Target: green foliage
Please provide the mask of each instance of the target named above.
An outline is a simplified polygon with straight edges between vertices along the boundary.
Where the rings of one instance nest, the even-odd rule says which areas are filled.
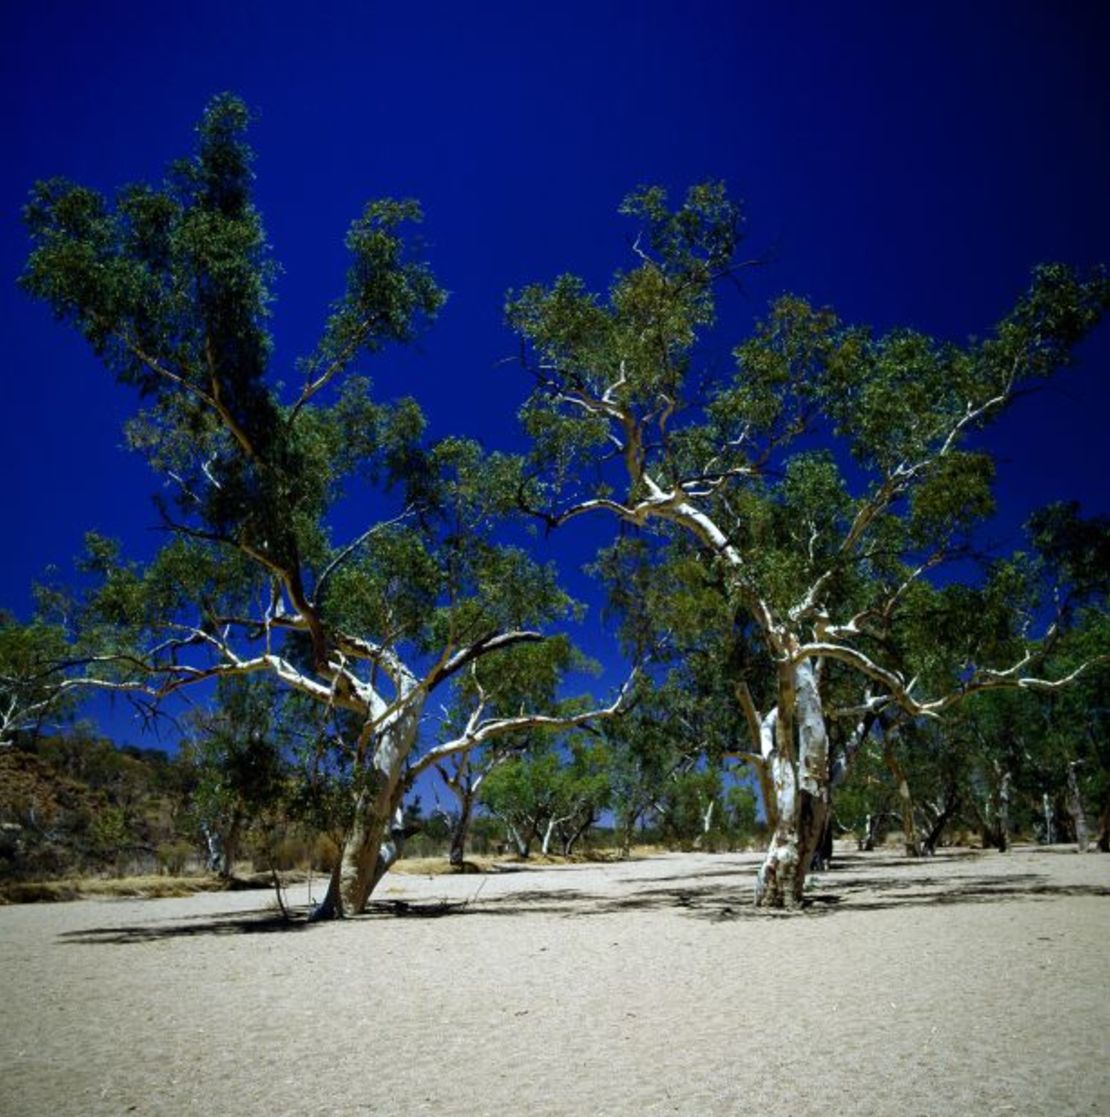
[[[373,402],[366,380],[347,380],[332,407],[308,408],[308,386],[289,407],[267,383],[271,348],[267,325],[274,273],[259,215],[250,200],[252,154],[242,137],[250,116],[239,99],[224,94],[211,102],[199,126],[196,154],[174,165],[161,187],[126,187],[111,206],[89,189],[56,180],[36,185],[24,214],[34,244],[21,283],[84,333],[119,380],[136,386],[152,403],[129,426],[130,439],[157,467],[178,479],[177,515],[200,521],[189,538],[234,545],[279,569],[298,564],[303,555],[324,563],[329,557],[320,519],[340,493],[343,479],[358,470],[393,480],[411,467],[424,424],[412,400],[390,405]],[[360,352],[377,352],[389,341],[406,342],[443,301],[425,263],[409,261],[400,229],[420,216],[414,203],[385,201],[370,203],[347,237],[353,261],[345,294],[335,306],[317,351],[302,366],[309,383],[330,384]]]
[[[194,679],[208,651],[226,672],[264,647],[325,691],[334,685],[334,657],[385,649],[420,659],[504,632],[565,617],[575,606],[557,585],[554,571],[492,537],[517,507],[525,480],[523,462],[456,437],[429,444],[421,411],[413,400],[379,401],[368,379],[352,374],[355,360],[413,340],[446,298],[410,236],[421,212],[415,201],[371,200],[347,233],[350,270],[315,350],[298,363],[303,384],[288,394],[275,379],[268,325],[275,269],[251,193],[253,156],[244,136],[251,115],[239,99],[223,94],[210,103],[198,127],[195,152],[172,166],[161,185],[125,187],[112,202],[83,187],[58,180],[37,184],[24,213],[33,244],[21,284],[84,334],[119,381],[137,387],[147,406],[128,424],[128,438],[166,479],[174,496],[158,503],[172,541],[145,567],[123,561],[115,543],[90,535],[83,570],[96,584],[84,595],[51,592],[50,609],[68,620],[76,658],[100,680],[173,689]],[[332,543],[330,522],[335,503],[374,485],[382,518],[350,542]],[[347,686],[346,708],[366,702]]]
[[[389,342],[407,342],[413,340],[420,319],[433,317],[446,299],[426,264],[408,260],[398,230],[408,223],[417,223],[423,218],[419,204],[411,199],[399,201],[386,199],[368,203],[361,217],[353,223],[344,241],[353,261],[348,273],[345,296],[335,304],[316,351],[300,365],[307,381],[329,374],[350,363],[358,351],[375,352]]]
[[[1069,614],[1072,608],[1099,602],[1104,606],[1110,589],[1110,517],[1102,516],[1083,518],[1076,502],[1058,502],[1035,512],[1029,524],[1033,545],[1067,595],[1065,604]]]
[[[578,841],[610,805],[609,751],[603,741],[577,733],[563,748],[548,742],[540,743],[528,752],[511,758],[491,770],[481,785],[480,798],[484,807],[504,822],[511,832],[520,853],[527,855],[535,841],[551,832],[558,838],[561,853],[569,855]]]
[[[0,611],[0,748],[9,745],[17,733],[33,731],[49,719],[62,720],[73,704],[58,687],[62,677],[60,667],[68,655],[65,630],[62,626],[38,620],[23,625],[10,615]]]
[[[47,879],[67,874],[151,868],[161,847],[184,841],[191,853],[195,849],[185,811],[190,786],[187,774],[165,753],[156,749],[115,748],[110,742],[92,738],[78,727],[62,736],[22,738],[0,754],[0,877],[14,880]]]
[[[194,784],[191,806],[199,828],[219,835],[227,863],[225,867],[229,872],[236,848],[247,827],[266,812],[279,806],[286,789],[287,770],[285,754],[293,727],[288,721],[290,705],[281,703],[282,695],[272,680],[264,678],[220,680],[214,712],[196,714],[194,743],[183,747],[184,762],[190,767]]]
[[[532,438],[533,490],[557,510],[549,522],[604,507],[635,528],[598,560],[629,646],[698,647],[698,626],[781,658],[812,635],[828,642],[828,622],[856,618],[836,635],[857,665],[861,654],[942,694],[960,686],[983,667],[1020,654],[1039,606],[1044,568],[1024,555],[993,562],[976,585],[954,582],[938,590],[924,576],[941,562],[966,556],[977,527],[994,512],[991,455],[967,447],[969,437],[1004,411],[1024,387],[1071,363],[1073,349],[1110,306],[1110,283],[1102,269],[1083,277],[1058,263],[1034,268],[1030,287],[986,339],[960,345],[900,327],[879,335],[791,294],[781,297],[735,352],[735,375],[694,374],[713,318],[714,283],[732,272],[739,238],[738,213],[715,183],[693,190],[673,209],[660,189],[642,188],[621,209],[641,223],[632,270],[618,272],[605,298],[571,275],[527,288],[509,301],[508,320],[525,345],[537,384],[521,414]],[[1089,582],[1101,556],[1096,531],[1081,541],[1060,509],[1039,521],[1039,540],[1064,578]],[[1072,566],[1060,558],[1060,547],[1071,548]],[[752,627],[736,621],[741,609]]]

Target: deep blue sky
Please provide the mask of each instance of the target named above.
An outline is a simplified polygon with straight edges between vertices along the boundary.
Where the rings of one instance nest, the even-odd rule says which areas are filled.
[[[418,350],[367,366],[384,393],[415,393],[431,418],[433,434],[465,433],[508,447],[526,382],[496,362],[515,351],[500,314],[506,288],[573,269],[600,286],[624,259],[627,229],[614,212],[622,194],[641,182],[661,182],[678,191],[703,177],[723,178],[747,204],[751,251],[775,257],[727,307],[723,355],[772,296],[789,289],[835,306],[846,320],[915,327],[957,339],[989,327],[1023,288],[1032,263],[1056,258],[1081,265],[1110,260],[1107,121],[1110,6],[1099,3],[778,4],[733,2],[332,4],[189,4],[40,2],[7,4],[0,31],[0,70],[6,138],[0,182],[0,303],[4,332],[4,531],[0,604],[27,616],[30,584],[51,562],[65,569],[89,527],[120,537],[140,557],[156,546],[147,467],[121,448],[120,424],[133,405],[68,332],[14,288],[27,245],[17,216],[32,180],[60,173],[109,192],[124,181],[159,177],[166,163],[190,148],[193,123],[214,91],[236,90],[256,109],[257,195],[282,274],[275,311],[276,370],[293,380],[292,360],[311,347],[328,302],[342,289],[344,229],[369,196],[412,195],[424,202],[430,259],[452,299]],[[1002,459],[1000,542],[1012,543],[1027,511],[1050,498],[1075,497],[1090,511],[1110,511],[1104,479],[1110,337],[1106,326],[1085,348],[1082,368],[1018,409],[992,437]],[[587,588],[575,571],[598,533],[581,527],[549,544],[579,593]],[[586,642],[607,658],[605,639],[596,631]]]

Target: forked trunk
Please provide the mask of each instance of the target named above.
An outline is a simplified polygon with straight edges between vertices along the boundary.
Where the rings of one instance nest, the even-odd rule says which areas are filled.
[[[422,712],[422,702],[411,702],[399,710],[395,719],[379,733],[370,770],[365,777],[365,784],[356,792],[351,821],[340,856],[333,871],[327,894],[311,918],[315,920],[359,914],[364,911],[373,889],[400,855],[404,838],[402,811],[404,763],[414,743]]]
[[[701,815],[701,832],[696,840],[695,845],[699,847],[704,846],[708,843],[710,832],[712,825],[712,821],[716,806],[716,799],[712,798],[707,804]]]
[[[579,821],[566,832],[563,838],[562,851],[564,856],[571,856],[576,845],[594,824],[596,815],[591,811],[587,811]]]
[[[232,821],[225,834],[203,825],[203,832],[207,849],[206,864],[209,871],[216,872],[223,880],[229,880],[232,876],[234,864],[237,858],[242,829],[243,815],[237,811],[232,817]]]
[[[922,854],[926,856],[933,856],[940,841],[946,826],[954,815],[959,803],[958,795],[950,789],[941,803],[934,804],[932,821],[928,828],[922,843]]]
[[[202,823],[202,833],[205,841],[206,851],[205,865],[209,872],[221,873],[224,864],[223,845],[218,831],[210,827],[207,823]]]
[[[791,669],[789,665],[780,666],[777,713],[764,721],[763,751],[770,764],[776,799],[777,820],[768,852],[757,876],[756,905],[763,907],[798,907],[802,902],[806,876],[820,847],[829,813],[829,743],[814,664],[806,659]],[[797,748],[794,739],[795,718],[797,723]]]

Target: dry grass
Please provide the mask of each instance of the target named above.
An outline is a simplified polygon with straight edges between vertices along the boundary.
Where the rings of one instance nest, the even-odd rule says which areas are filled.
[[[657,856],[667,851],[662,848],[648,845],[633,846],[627,859],[614,849],[596,850],[573,854],[568,857],[560,855],[535,853],[526,859],[513,855],[470,855],[461,869],[450,865],[445,856],[413,858],[403,858],[393,866],[390,872],[394,874],[416,876],[433,876],[496,872],[500,866],[527,866],[539,868],[575,864],[606,864],[629,860],[635,861]]]
[[[36,882],[19,882],[0,885],[0,903],[24,903],[65,901],[92,898],[163,898],[188,896],[196,893],[225,890],[227,883],[213,876],[192,876],[186,877],[149,875],[114,879],[86,877]]]
[[[182,897],[205,892],[233,891],[272,888],[271,871],[253,871],[247,862],[236,865],[236,875],[229,881],[210,875],[148,875],[117,878],[75,877],[56,880],[0,883],[0,904],[74,901],[91,898],[118,898],[149,899]],[[403,876],[443,876],[496,873],[500,866],[546,868],[574,864],[606,864],[625,860],[616,849],[577,853],[570,856],[534,854],[527,859],[512,855],[471,855],[461,869],[450,865],[446,856],[404,858],[394,865],[390,873]],[[291,869],[279,873],[283,887],[304,883],[309,879],[327,878],[326,872]],[[666,851],[661,846],[637,845],[632,847],[628,860],[635,861],[657,856]]]

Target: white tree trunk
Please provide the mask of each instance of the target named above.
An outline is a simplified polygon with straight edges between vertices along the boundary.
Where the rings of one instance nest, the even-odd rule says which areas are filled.
[[[530,856],[531,842],[533,838],[520,830],[514,823],[506,821],[506,825],[507,833],[519,857],[526,859]]]
[[[711,799],[703,812],[702,821],[702,838],[707,837],[710,831],[712,823],[712,818],[717,804],[715,799]]]
[[[572,814],[560,817],[551,817],[548,822],[544,835],[541,848],[541,852],[545,856],[549,854],[551,840],[555,833],[556,829],[564,823],[569,821],[574,817]]]
[[[1055,843],[1055,830],[1052,806],[1049,794],[1045,791],[1042,796],[1042,805],[1045,831],[1045,843],[1050,845]]]
[[[1009,848],[1010,816],[1009,812],[1011,793],[1012,773],[1008,770],[1002,774],[999,792],[998,817],[999,840],[998,847],[1000,852],[1006,852]]]
[[[403,833],[401,828],[404,764],[415,742],[423,710],[423,698],[412,700],[403,705],[389,724],[379,732],[374,745],[371,765],[363,778],[365,784],[355,794],[351,822],[324,901],[313,915],[315,919],[358,914],[364,911],[373,889],[400,855]]]
[[[829,743],[814,661],[806,659],[792,667],[780,666],[778,694],[779,699],[771,761],[778,818],[767,855],[757,877],[756,902],[759,907],[796,907],[802,903],[805,880],[814,856],[819,849],[828,815],[829,797]],[[797,725],[797,748],[794,741],[795,720]]]

